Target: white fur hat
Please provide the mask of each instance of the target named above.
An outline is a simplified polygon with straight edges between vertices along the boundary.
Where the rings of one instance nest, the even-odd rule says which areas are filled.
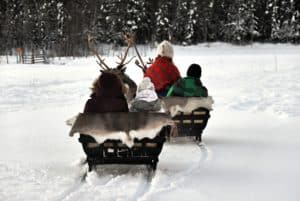
[[[173,57],[174,52],[173,49],[172,44],[166,40],[163,41],[158,45],[157,50],[157,55],[168,57],[172,59]]]
[[[154,84],[152,83],[150,78],[149,77],[145,77],[139,85],[138,88],[138,92],[142,91],[143,90],[148,90],[146,89],[151,90],[155,90]]]

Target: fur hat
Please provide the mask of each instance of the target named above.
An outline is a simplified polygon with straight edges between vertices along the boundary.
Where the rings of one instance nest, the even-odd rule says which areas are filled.
[[[154,84],[152,83],[150,78],[149,77],[145,77],[139,85],[138,88],[138,92],[148,89],[149,90],[155,90]]]
[[[157,55],[159,55],[163,57],[168,57],[172,59],[173,58],[173,54],[174,54],[173,48],[171,43],[165,40],[159,44],[157,48]]]
[[[188,69],[187,72],[187,76],[198,78],[202,77],[201,76],[202,72],[200,65],[196,64],[191,64]]]

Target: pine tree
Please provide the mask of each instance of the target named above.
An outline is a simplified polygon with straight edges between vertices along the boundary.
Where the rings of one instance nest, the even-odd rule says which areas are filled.
[[[106,42],[110,41],[107,39],[110,38],[109,29],[108,19],[107,17],[109,12],[108,11],[108,7],[104,0],[97,0],[95,3],[95,8],[91,25],[91,30],[90,30],[96,38],[98,42]]]
[[[6,23],[6,16],[5,18],[7,4],[6,1],[1,1],[0,4],[0,54],[3,54],[6,46],[6,41],[4,37],[5,37],[5,33],[7,28]]]
[[[108,36],[106,40],[106,42],[115,44],[116,45],[120,45],[123,43],[123,39],[119,35],[124,31],[124,27],[126,23],[126,9],[129,0],[105,0],[103,4],[105,11],[102,16],[105,18],[105,24],[107,24],[108,25],[106,35]]]
[[[88,6],[89,1],[83,1],[76,0],[72,1],[63,1],[64,8],[66,15],[64,22],[63,31],[64,35],[64,39],[61,43],[62,48],[60,48],[61,54],[68,55],[66,56],[86,55],[87,51],[87,33],[90,28],[90,17],[89,12],[90,10]]]
[[[149,41],[151,38],[151,27],[148,25],[151,25],[151,21],[149,9],[150,11],[150,9],[148,1],[144,0],[129,0],[129,1],[125,10],[127,11],[125,19],[126,19],[124,26],[123,31],[136,33],[136,42],[140,43],[144,43]]]
[[[271,34],[271,17],[268,8],[268,0],[257,0],[255,4],[255,15],[257,18],[257,29],[259,34],[260,35],[254,38],[259,41],[263,41],[268,40]]]
[[[53,0],[49,1],[45,0],[40,3],[41,4],[36,4],[37,8],[36,9],[40,11],[37,14],[37,18],[39,18],[35,21],[38,23],[38,40],[42,40],[41,41],[36,43],[40,45],[40,47],[44,49],[51,45],[55,44],[56,42],[60,41],[63,35],[63,27],[65,16],[65,14],[63,8],[63,3],[59,0]]]
[[[224,38],[226,42],[231,42],[240,43],[240,41],[244,38],[245,34],[243,23],[244,22],[241,15],[242,9],[242,0],[234,0],[236,1],[231,4],[230,3],[228,10],[227,9],[226,23],[225,23],[223,28],[222,31],[224,35]]]
[[[241,44],[241,43],[249,41],[252,41],[254,37],[255,36],[259,35],[257,29],[257,19],[255,15],[255,10],[254,6],[255,4],[255,0],[236,0],[235,3],[231,4],[229,7],[227,15],[227,22],[224,27],[223,31],[225,39],[228,42],[232,42]]]
[[[186,45],[191,44],[196,42],[197,40],[196,35],[197,37],[196,30],[197,24],[199,19],[198,6],[196,2],[197,1],[191,0],[193,1],[183,0],[179,0],[178,3],[176,11],[175,22],[174,31],[174,35],[176,42]]]
[[[155,41],[159,42],[165,40],[169,40],[171,39],[172,31],[172,26],[174,15],[173,17],[174,4],[173,2],[166,0],[161,0],[158,5],[158,9],[155,13],[155,28],[154,37]]]
[[[198,1],[197,5],[198,9],[198,20],[196,28],[197,40],[197,42],[206,42],[212,40],[213,40],[210,33],[212,32],[211,22],[212,20],[212,9],[214,2],[213,0],[201,0],[203,1]]]
[[[300,42],[300,1],[295,1],[294,7],[295,6],[293,17],[292,25],[294,28],[293,27],[294,32],[293,37],[293,42],[298,43]]]
[[[279,41],[283,42],[287,42],[293,40],[293,37],[295,33],[295,16],[295,4],[293,0],[281,0],[281,4],[279,8],[279,16],[280,26],[280,30],[278,30],[278,36]]]
[[[29,17],[25,15],[24,10],[23,2],[21,2],[17,0],[9,0],[11,1],[7,1],[5,17],[6,17],[5,22],[5,26],[6,26],[5,30],[4,37],[6,40],[6,46],[9,46],[10,48],[15,47],[23,46],[25,40],[24,40],[26,36],[26,32],[24,32],[23,21],[24,19]]]
[[[214,0],[212,4],[212,10],[211,8],[212,15],[210,23],[210,37],[213,41],[220,40],[224,40],[224,31],[223,31],[225,28],[227,18],[227,14],[229,10],[230,6],[233,2],[229,0]]]
[[[270,0],[268,4],[268,12],[270,12],[271,20],[271,40],[275,41],[284,42],[288,41],[289,39],[293,37],[292,35],[294,34],[293,27],[293,22],[295,18],[295,4],[293,0]]]
[[[258,18],[256,15],[256,8],[255,8],[257,0],[249,0],[244,2],[242,6],[243,8],[243,12],[244,24],[246,32],[246,36],[245,40],[253,42],[253,40],[261,35],[258,28]]]

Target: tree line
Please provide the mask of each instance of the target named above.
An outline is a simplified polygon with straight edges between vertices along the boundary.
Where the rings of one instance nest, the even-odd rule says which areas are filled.
[[[87,33],[92,34],[98,43],[109,43],[118,46],[124,43],[119,33],[126,32],[134,32],[136,36],[136,42],[140,44],[147,44],[161,41],[165,39],[171,40],[174,44],[189,45],[204,42],[222,41],[241,45],[256,42],[283,42],[300,43],[300,0],[171,0],[75,0],[71,1],[65,0],[1,0],[0,5],[0,54],[10,54],[17,47],[23,47],[27,49],[41,49],[62,56],[82,56],[88,54],[87,39]]]

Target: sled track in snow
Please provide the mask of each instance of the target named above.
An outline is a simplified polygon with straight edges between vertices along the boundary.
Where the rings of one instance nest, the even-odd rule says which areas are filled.
[[[166,178],[169,180],[167,181],[159,181],[159,183],[161,182],[165,183],[161,186],[155,186],[155,184],[151,183],[152,181],[148,184],[147,190],[144,191],[143,195],[142,195],[136,200],[142,200],[140,201],[147,200],[151,200],[151,195],[152,194],[160,193],[170,191],[183,181],[194,172],[198,171],[205,162],[210,160],[212,156],[212,153],[210,149],[203,143],[199,143],[195,141],[192,141],[190,146],[194,146],[194,144],[199,147],[200,152],[198,156],[197,161],[193,166],[189,167],[183,171],[179,172],[175,174],[170,178]],[[152,193],[149,195],[150,197],[147,197],[148,192]],[[158,178],[160,177],[157,174],[157,179]],[[156,178],[156,177],[154,177],[152,178]],[[158,188],[158,189],[155,188],[159,187]]]
[[[144,177],[140,183],[139,187],[136,191],[134,195],[130,198],[127,200],[132,201],[137,201],[145,195],[149,190],[151,186],[152,180],[155,175],[155,171],[153,171],[149,169],[148,169],[147,173]]]
[[[199,147],[200,152],[197,158],[197,162],[195,162],[193,166],[189,167],[183,171],[179,172],[172,176],[170,180],[164,181],[165,185],[159,187],[160,191],[170,191],[174,188],[174,184],[178,184],[195,171],[199,170],[202,164],[211,159],[211,152],[207,146],[203,143],[199,143],[194,141],[190,145],[195,145]],[[151,190],[156,188],[152,182],[156,175],[156,172],[149,169],[140,169],[142,176],[141,181],[138,182],[137,188],[133,194],[127,198],[128,201],[134,201],[145,200],[147,197],[147,195]],[[53,201],[59,201],[66,200],[81,190],[84,185],[88,182],[87,179],[89,173],[86,171],[77,177],[72,185],[62,193],[56,197]],[[119,175],[108,180],[102,184],[104,186],[115,182],[119,180]],[[108,172],[104,170],[99,172],[97,170],[93,170],[97,172],[101,178],[101,175]],[[130,174],[133,172],[130,170],[124,172],[121,174]]]
[[[71,187],[66,190],[54,199],[54,201],[60,201],[64,200],[73,194],[77,192],[81,189],[85,182],[85,180],[87,176],[87,172],[83,172],[85,173],[76,178],[74,182]]]
[[[201,143],[194,141],[199,148],[200,148],[202,155],[201,159],[199,161],[199,165],[198,163],[199,167],[203,162],[211,160],[212,156],[213,155],[211,150],[204,144],[206,143],[201,142]]]

